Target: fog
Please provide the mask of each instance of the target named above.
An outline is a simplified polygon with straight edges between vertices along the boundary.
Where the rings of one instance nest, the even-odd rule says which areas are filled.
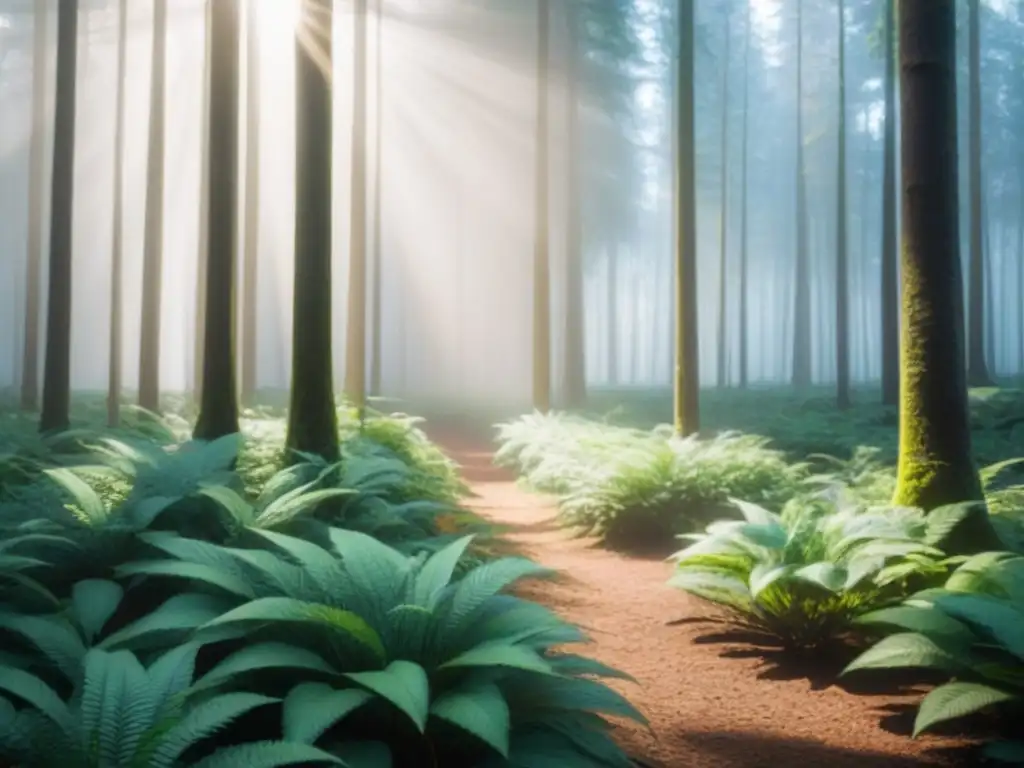
[[[531,384],[538,30],[535,0],[384,0],[381,13],[372,1],[369,25],[367,253],[380,255],[381,395],[408,400],[529,405]],[[566,21],[560,3],[552,3],[551,60],[548,73],[552,361],[555,392],[564,380],[566,257],[569,246],[569,151],[581,157],[586,368],[588,385],[667,386],[672,368],[672,195],[671,3],[635,0],[627,14],[632,50],[625,59],[603,50],[592,24],[580,42],[583,74],[569,84]],[[746,4],[698,3],[697,106],[699,309],[702,383],[737,381],[739,269],[743,207],[747,212],[749,373],[751,383],[789,381],[792,363],[797,124],[795,1],[759,0],[751,5],[749,49],[745,49]],[[103,390],[107,382],[117,83],[117,1],[83,0],[80,14],[73,245],[72,389]],[[204,0],[168,0],[160,385],[163,392],[187,391],[194,380],[206,33]],[[270,397],[289,386],[295,155],[295,18],[291,0],[259,2],[259,199],[256,354],[257,386]],[[57,2],[0,0],[0,341],[0,387],[19,385],[23,354],[32,117],[34,23],[46,16],[46,200],[49,196]],[[847,91],[851,360],[854,381],[875,381],[879,375],[883,61],[872,38],[875,9],[848,2]],[[982,46],[994,63],[983,71],[990,360],[994,373],[1017,373],[1022,361],[1021,322],[1001,323],[1021,305],[1019,159],[1021,139],[1009,131],[1017,108],[998,68],[1009,26],[1022,30],[1012,4],[994,2],[986,11]],[[833,381],[837,123],[836,22],[834,4],[806,0],[803,10],[803,135],[808,193],[813,378]],[[128,25],[124,191],[124,386],[131,391],[137,383],[142,312],[141,290],[150,100],[153,2],[130,0]],[[336,381],[343,381],[350,218],[354,14],[348,1],[336,3],[334,46],[334,360]],[[719,330],[723,199],[726,217],[725,330]],[[568,133],[571,90],[580,96],[581,126],[575,142]],[[244,86],[240,172],[246,171]],[[718,371],[723,341],[726,369]]]

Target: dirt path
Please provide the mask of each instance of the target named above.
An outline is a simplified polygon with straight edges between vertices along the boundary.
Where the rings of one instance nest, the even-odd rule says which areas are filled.
[[[570,538],[553,523],[554,509],[549,500],[519,490],[510,474],[493,467],[483,442],[440,436],[439,441],[460,464],[476,495],[469,504],[489,519],[512,529],[508,537],[529,557],[566,575],[555,582],[529,586],[528,594],[589,631],[595,643],[582,651],[631,674],[640,683],[616,685],[650,719],[654,736],[636,728],[623,731],[622,743],[646,764],[668,768],[777,768],[792,766],[811,768],[897,768],[926,765],[952,765],[950,740],[926,737],[913,742],[907,736],[918,696],[854,695],[830,684],[832,669],[817,685],[807,670],[784,670],[744,645],[701,642],[713,629],[701,624],[667,625],[672,621],[708,614],[699,601],[665,585],[669,570],[662,560],[640,560],[595,548],[591,542]]]

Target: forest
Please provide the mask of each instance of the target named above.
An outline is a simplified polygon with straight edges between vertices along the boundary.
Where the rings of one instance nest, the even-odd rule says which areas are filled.
[[[893,768],[1024,763],[1024,0],[0,0],[0,522],[0,768],[236,768],[331,765],[352,768]]]

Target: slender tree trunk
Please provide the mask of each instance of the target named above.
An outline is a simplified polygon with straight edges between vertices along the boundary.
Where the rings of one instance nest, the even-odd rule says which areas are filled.
[[[286,446],[293,451],[316,454],[331,462],[338,460],[340,453],[333,385],[332,345],[332,146],[333,0],[304,0],[304,20],[316,26],[316,34],[303,27],[297,36],[296,85],[296,201],[291,392]],[[362,356],[353,361],[353,332],[349,328],[347,374],[358,363],[356,402],[362,405]],[[365,0],[360,0],[357,28],[357,63],[365,54]],[[350,287],[350,300],[365,296],[365,273],[360,268],[351,270],[350,278],[361,278],[357,288]],[[366,214],[362,208],[353,212],[352,228],[362,233]],[[363,258],[362,241],[352,238],[352,261]],[[357,109],[355,143],[362,154],[360,115]],[[359,333],[364,331],[361,313],[353,316],[350,310],[349,324],[356,323]],[[365,69],[356,67],[357,91]],[[359,344],[355,351],[362,355],[365,344]]]
[[[166,58],[167,30],[167,0],[155,0],[153,7],[149,126],[147,158],[147,180],[140,331],[139,379],[138,401],[140,406],[151,411],[158,411],[160,392],[159,379],[161,335],[162,275],[164,221]]]
[[[699,432],[699,366],[697,294],[696,179],[694,72],[695,12],[693,0],[678,0],[679,20],[677,96],[678,116],[675,178],[677,215],[675,253],[677,266],[675,275],[676,345],[673,389],[674,401],[674,429],[679,436],[686,436]]]
[[[837,404],[838,409],[847,409],[850,404],[849,296],[847,182],[846,97],[845,28],[845,0],[839,0],[838,10],[839,24],[839,114],[838,137],[836,262],[835,290],[836,308],[835,323],[836,341],[835,345],[836,357]]]
[[[980,72],[980,0],[968,0],[969,114],[969,156],[970,250],[968,284],[968,332],[967,347],[968,381],[971,386],[988,386],[992,383],[985,357],[985,334],[984,330],[985,310],[985,272],[983,242],[982,168],[981,161],[982,124]]]
[[[111,282],[107,421],[110,428],[119,425],[122,378],[123,245],[123,180],[124,172],[125,94],[127,39],[127,0],[119,0],[118,13],[118,23],[116,105],[116,123],[114,143],[115,160],[114,165]]]
[[[197,274],[195,300],[195,326],[193,352],[193,376],[192,389],[194,402],[198,404],[201,398],[203,377],[206,316],[206,280],[209,249],[209,162],[212,45],[211,0],[205,0],[204,6],[205,38],[203,72],[203,91],[201,109],[199,215],[199,230],[197,260]]]
[[[729,144],[729,72],[731,33],[730,19],[727,14],[725,26],[725,41],[722,62],[722,97],[721,114],[722,138],[720,160],[720,228],[719,283],[717,337],[717,387],[722,388],[728,385],[727,358],[727,295],[728,227],[728,202],[729,180],[728,154]]]
[[[748,182],[749,146],[748,132],[749,128],[749,56],[751,32],[751,4],[747,4],[744,34],[742,136],[741,165],[741,221],[738,300],[739,304],[739,388],[744,389],[748,386],[749,372],[748,312],[749,230],[748,212],[749,196]]]
[[[549,0],[538,0],[538,38],[536,71],[535,182],[535,243],[533,281],[533,408],[543,414],[550,410],[551,371],[550,356],[551,343],[550,318],[549,212],[549,186],[548,75],[550,52],[550,13]]]
[[[807,239],[806,169],[805,164],[803,117],[803,79],[802,0],[797,1],[797,113],[796,244],[795,283],[793,295],[793,352],[792,385],[798,389],[805,389],[810,386],[812,378],[811,351],[811,297],[810,293],[811,279]]]
[[[884,126],[883,153],[881,287],[880,303],[881,313],[881,396],[884,405],[898,406],[900,381],[899,374],[899,291],[896,220],[897,208],[896,163],[896,61],[897,47],[895,27],[896,0],[887,0],[885,26]]]
[[[586,401],[586,377],[584,277],[582,243],[581,136],[579,106],[579,82],[581,65],[578,38],[580,31],[579,22],[574,4],[566,3],[567,23],[566,77],[567,81],[567,188],[568,207],[566,243],[567,272],[566,276],[565,367],[566,407],[581,408]]]
[[[1024,214],[1019,214],[1017,221],[1017,300],[1016,304],[1017,308],[1016,324],[1018,335],[1018,374],[1024,374]],[[1020,211],[1024,211],[1024,151],[1022,151],[1018,166],[1018,205]]]
[[[608,357],[608,379],[611,386],[618,386],[620,377],[619,366],[619,312],[618,289],[619,233],[618,228],[613,226],[613,232],[610,240],[607,245],[606,290],[607,315],[608,319],[607,351]]]
[[[246,45],[246,146],[244,236],[241,334],[241,402],[249,407],[255,404],[257,391],[257,368],[259,319],[258,302],[259,274],[261,176],[260,169],[261,158],[260,93],[261,83],[259,21],[255,3],[250,0],[247,10]]]
[[[203,349],[203,373],[199,415],[194,430],[194,438],[202,440],[212,440],[239,431],[236,379],[235,324],[235,286],[238,204],[238,174],[241,24],[239,0],[216,0],[210,3],[210,98],[208,129],[208,241],[205,288],[205,335]]]
[[[376,13],[375,69],[376,101],[374,159],[374,176],[375,182],[373,206],[373,264],[372,287],[373,292],[372,305],[372,348],[370,380],[371,384],[371,394],[378,397],[382,394],[382,374],[383,352],[382,334],[383,302],[383,241],[382,200],[383,178],[382,172],[383,82],[383,0],[377,0]]]
[[[351,153],[351,213],[349,251],[348,310],[346,332],[345,397],[362,413],[366,403],[366,316],[367,282],[366,245],[366,206],[367,46],[367,0],[356,0],[353,129]]]
[[[943,505],[980,500],[983,492],[972,459],[963,350],[963,304],[959,245],[956,98],[955,0],[901,0],[899,23],[901,72],[903,209],[900,452],[894,504],[931,510]],[[998,539],[989,525],[983,502],[955,528],[946,544],[959,552],[999,548]]]
[[[33,24],[32,131],[30,141],[28,198],[28,228],[25,295],[25,322],[22,358],[20,405],[25,410],[37,410],[39,403],[39,378],[41,290],[45,175],[46,118],[47,114],[46,85],[48,3],[37,2],[34,9]]]
[[[70,425],[70,378],[74,169],[76,129],[76,92],[79,0],[64,0],[58,10],[58,37],[55,110],[55,130],[52,171],[49,276],[45,360],[40,431],[45,433],[63,431]]]

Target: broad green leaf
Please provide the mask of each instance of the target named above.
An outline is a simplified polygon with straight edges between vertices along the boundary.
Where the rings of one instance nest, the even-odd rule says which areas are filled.
[[[373,698],[373,694],[360,689],[338,690],[326,684],[309,682],[296,685],[286,696],[283,706],[283,735],[286,740],[300,743],[313,744],[332,726]]]
[[[975,662],[966,648],[949,650],[937,644],[931,637],[911,632],[891,635],[885,638],[861,654],[842,671],[841,675],[860,669],[931,668],[955,674],[969,670]]]
[[[991,706],[1009,701],[1015,698],[1012,694],[983,684],[957,681],[945,684],[929,692],[922,701],[914,725],[913,737],[939,723],[969,715]]]
[[[87,641],[92,642],[99,634],[116,610],[123,597],[124,589],[114,581],[95,579],[85,579],[74,584],[71,597],[72,609],[85,634]]]
[[[397,660],[390,663],[384,670],[367,672],[349,673],[345,676],[392,703],[415,723],[421,733],[425,730],[430,704],[430,689],[426,671],[419,665],[409,661]]]
[[[910,632],[925,635],[941,635],[948,636],[967,647],[974,639],[973,633],[960,622],[937,609],[914,606],[904,604],[872,611],[855,618],[854,624],[879,625],[894,627]]]
[[[497,642],[490,644],[478,646],[440,665],[441,669],[465,667],[506,667],[537,672],[545,674],[552,674],[551,664],[529,647]]]
[[[140,560],[127,563],[118,567],[115,572],[121,576],[134,576],[169,577],[194,581],[229,593],[245,599],[251,599],[255,596],[252,584],[240,576],[206,564],[192,562],[165,560]]]
[[[430,714],[453,724],[482,740],[504,757],[508,757],[511,725],[509,707],[499,688],[492,683],[467,683],[454,690],[446,692],[436,699],[430,709]]]
[[[336,674],[336,670],[316,653],[301,647],[280,643],[267,642],[248,646],[232,654],[223,660],[196,682],[192,688],[192,692],[216,687],[235,678],[248,679],[255,673],[266,670],[290,670],[320,673],[324,675]]]
[[[348,766],[343,760],[313,746],[282,741],[265,741],[237,745],[220,749],[211,755],[196,762],[191,768],[278,768],[285,766],[300,764],[325,764],[341,766]]]

